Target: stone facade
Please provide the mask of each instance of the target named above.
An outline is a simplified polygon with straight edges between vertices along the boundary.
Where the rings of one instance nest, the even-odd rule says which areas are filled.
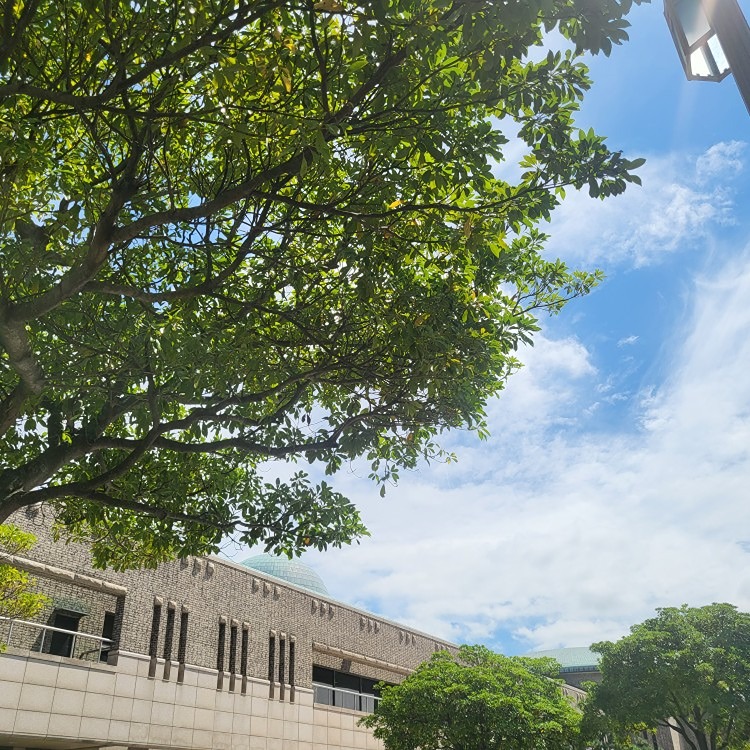
[[[56,543],[42,510],[19,513],[10,521],[34,533],[39,540],[27,559],[14,558],[13,563],[37,575],[41,589],[51,597],[51,604],[36,620],[52,627],[62,616],[77,619],[75,645],[63,655],[48,654],[50,639],[74,636],[15,623],[8,651],[0,657],[0,746],[63,748],[113,746],[229,750],[336,750],[340,748],[374,748],[378,745],[367,730],[357,727],[361,712],[314,702],[313,665],[336,671],[344,680],[353,676],[396,683],[439,648],[455,649],[452,644],[219,558],[189,558],[146,570],[120,572],[95,570],[85,546]],[[103,634],[112,640],[100,661],[99,639]],[[8,622],[0,623],[0,639],[7,640]],[[46,646],[39,653],[40,633],[46,633]]]

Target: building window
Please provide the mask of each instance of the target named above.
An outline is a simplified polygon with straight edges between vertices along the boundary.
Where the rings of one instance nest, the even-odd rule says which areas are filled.
[[[165,635],[163,651],[163,657],[165,661],[170,661],[172,657],[172,653],[175,619],[175,606],[169,606],[167,612],[166,630]]]
[[[276,647],[276,640],[274,635],[270,635],[269,638],[268,669],[268,679],[270,683],[273,683],[274,679],[275,655]]]
[[[188,611],[183,608],[181,612],[179,640],[178,645],[178,661],[180,664],[184,664],[186,660],[186,652],[188,629]]]
[[[241,643],[240,672],[243,677],[247,675],[248,650],[249,640],[249,629],[247,626],[243,626],[242,632]]]
[[[229,665],[229,671],[233,676],[236,672],[237,642],[238,630],[237,625],[233,623],[230,627]]]
[[[376,710],[380,692],[375,688],[380,681],[315,665],[313,665],[313,676],[314,701],[319,704],[336,706],[353,710],[372,713]]]
[[[112,640],[114,635],[115,613],[109,611],[104,613],[104,619],[102,629],[102,637],[109,640],[103,643],[100,653],[100,661],[107,662]]]
[[[226,626],[226,623],[220,621],[219,626],[217,653],[217,669],[220,673],[224,671],[225,657]]]
[[[153,606],[152,615],[152,622],[149,643],[149,655],[153,660],[157,657],[162,605],[156,601]]]
[[[47,652],[50,654],[68,657],[74,656],[75,633],[79,631],[79,624],[82,614],[64,610],[57,610],[53,612],[50,625],[53,627],[67,632],[52,631]]]
[[[292,638],[289,645],[289,684],[293,689],[295,685],[295,667],[296,645],[295,640]]]

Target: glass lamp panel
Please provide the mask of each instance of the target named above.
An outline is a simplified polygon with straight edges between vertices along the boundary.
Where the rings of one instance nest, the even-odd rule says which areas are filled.
[[[730,67],[718,37],[714,34],[707,42],[707,46],[713,57],[717,70],[718,75],[723,76],[730,72]]]
[[[704,11],[700,0],[675,0],[674,7],[678,20],[684,33],[689,47],[695,45],[702,37],[711,32],[711,27]]]
[[[698,78],[709,78],[713,76],[713,72],[710,66],[706,56],[704,47],[700,47],[690,54],[690,76]]]

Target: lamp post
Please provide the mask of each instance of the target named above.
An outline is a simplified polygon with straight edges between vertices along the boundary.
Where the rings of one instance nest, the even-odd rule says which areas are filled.
[[[664,13],[688,80],[722,81],[731,71],[750,115],[750,28],[736,0],[664,0]]]

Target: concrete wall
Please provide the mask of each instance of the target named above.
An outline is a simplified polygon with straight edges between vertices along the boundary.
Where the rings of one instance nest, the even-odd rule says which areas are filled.
[[[0,655],[0,746],[76,748],[113,745],[204,750],[331,750],[347,748],[377,750],[381,745],[357,723],[362,714],[331,707],[314,706],[312,690],[297,688],[294,702],[268,699],[268,683],[251,679],[246,694],[217,691],[215,671],[191,666],[186,669],[183,684],[148,678],[149,660],[141,655],[120,652],[117,666],[90,663],[47,655],[35,655],[14,651]]]
[[[379,747],[369,731],[356,726],[363,713],[313,703],[312,664],[396,683],[439,648],[455,649],[454,645],[219,558],[190,558],[158,566],[155,570],[117,572],[94,569],[86,547],[55,542],[43,511],[17,513],[10,521],[34,533],[39,541],[26,558],[15,561],[35,573],[40,587],[56,603],[75,600],[88,610],[78,630],[100,636],[104,612],[117,611],[117,647],[111,650],[108,664],[28,651],[34,648],[34,637],[14,641],[6,654],[0,654],[0,747],[59,749],[110,746],[197,750],[373,750]],[[244,669],[241,651],[243,629],[247,634],[247,661]],[[269,681],[270,637],[274,643],[273,673]],[[235,633],[234,672],[230,668],[230,644]],[[158,628],[153,628],[155,603],[161,608]],[[47,624],[51,612],[45,610],[36,620]],[[218,660],[222,629],[224,644],[220,670]],[[184,654],[178,647],[185,624]],[[294,669],[289,668],[294,643]]]

